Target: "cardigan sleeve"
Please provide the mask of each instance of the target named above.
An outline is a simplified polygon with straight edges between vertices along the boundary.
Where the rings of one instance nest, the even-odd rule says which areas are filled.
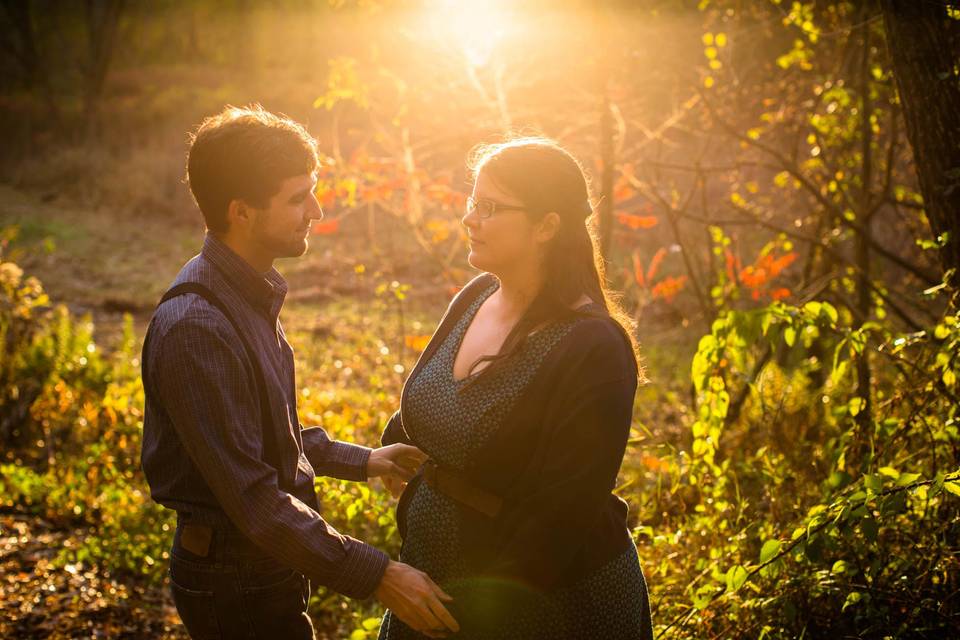
[[[600,523],[609,505],[630,432],[633,403],[637,386],[637,371],[632,354],[623,337],[605,321],[587,323],[586,335],[568,336],[576,354],[564,359],[562,378],[552,391],[535,479],[506,497],[508,506],[501,527],[504,539],[498,550],[493,569],[496,574],[518,576],[541,588],[550,588],[564,577],[578,551],[589,539],[589,532]]]
[[[397,443],[401,443],[411,445],[413,444],[403,428],[400,412],[398,409],[389,419],[385,428],[381,436],[381,445],[385,446]]]

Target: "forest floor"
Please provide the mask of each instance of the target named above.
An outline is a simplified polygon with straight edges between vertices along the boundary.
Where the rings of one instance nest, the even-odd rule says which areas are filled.
[[[0,515],[0,638],[48,638],[52,640],[64,638],[187,638],[167,590],[156,586],[145,585],[135,577],[116,576],[78,564],[69,564],[59,567],[54,561],[60,550],[69,547],[85,534],[83,529],[58,529],[39,516],[8,512]]]

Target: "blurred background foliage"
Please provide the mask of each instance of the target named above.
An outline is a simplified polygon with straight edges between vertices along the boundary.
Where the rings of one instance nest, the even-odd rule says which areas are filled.
[[[10,0],[0,10],[0,229],[0,510],[5,517],[69,532],[44,571],[89,570],[147,588],[162,588],[173,519],[150,501],[138,461],[143,399],[138,360],[142,334],[156,300],[202,240],[202,223],[182,179],[188,130],[225,104],[259,103],[306,123],[324,154],[317,193],[326,211],[305,258],[279,265],[292,286],[283,318],[296,351],[303,422],[324,425],[334,436],[372,445],[398,402],[400,387],[452,294],[470,277],[459,220],[469,185],[465,159],[473,145],[515,133],[539,132],[558,139],[582,159],[591,177],[598,229],[611,278],[634,318],[652,383],[638,390],[633,432],[618,491],[631,505],[631,523],[651,592],[657,635],[664,638],[947,637],[960,633],[957,268],[960,175],[960,7],[950,2],[738,0],[468,2],[345,0],[155,2]],[[399,546],[390,499],[377,487],[319,479],[326,516],[335,527],[396,554]],[[376,637],[378,604],[348,601],[320,587],[310,606],[322,637]],[[54,593],[33,597],[30,561],[11,552],[25,575],[22,588],[4,588],[0,631],[34,635],[55,614]],[[57,633],[73,638],[79,627],[60,624]],[[173,615],[161,597],[155,616]],[[102,606],[123,609],[120,596]]]

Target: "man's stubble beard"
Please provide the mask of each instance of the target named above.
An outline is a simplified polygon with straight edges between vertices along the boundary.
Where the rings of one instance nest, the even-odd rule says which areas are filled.
[[[262,226],[257,225],[261,227],[255,231],[262,238],[261,243],[275,259],[282,258],[294,258],[303,256],[309,248],[307,237],[294,236],[292,233],[288,239],[283,239],[272,237]]]

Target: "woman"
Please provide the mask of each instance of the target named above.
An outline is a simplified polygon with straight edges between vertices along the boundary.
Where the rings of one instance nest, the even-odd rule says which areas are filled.
[[[602,264],[587,218],[592,214],[586,180],[578,161],[554,142],[539,138],[525,138],[481,148],[472,165],[475,185],[462,221],[470,239],[469,263],[483,272],[455,297],[403,388],[400,410],[389,420],[381,442],[415,444],[431,458],[400,496],[397,518],[403,540],[401,560],[428,573],[454,600],[447,606],[460,625],[459,638],[652,638],[646,585],[626,522],[627,505],[612,493],[628,437],[639,372],[635,346],[624,327],[624,317],[605,289]],[[399,640],[424,637],[388,613],[381,627],[380,640]]]

